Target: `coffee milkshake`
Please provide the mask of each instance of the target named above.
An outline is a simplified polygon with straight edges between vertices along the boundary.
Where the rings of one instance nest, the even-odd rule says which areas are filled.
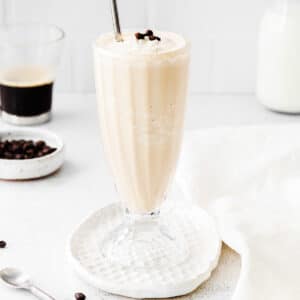
[[[97,40],[94,48],[95,60],[96,87],[98,97],[100,118],[105,151],[110,163],[116,183],[118,191],[125,206],[130,212],[139,214],[150,213],[159,208],[164,199],[169,183],[173,176],[179,154],[183,128],[188,76],[189,54],[189,46],[185,39],[175,33],[165,32],[155,32],[156,36],[138,35],[133,32],[125,32],[123,36],[124,42],[116,42],[112,33],[104,35]]]
[[[0,73],[0,94],[1,108],[4,115],[27,117],[38,116],[50,112],[51,108],[53,83],[53,77],[47,69],[39,66],[24,66],[5,70]]]

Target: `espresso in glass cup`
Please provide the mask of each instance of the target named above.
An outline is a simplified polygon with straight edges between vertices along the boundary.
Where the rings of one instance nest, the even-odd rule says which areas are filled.
[[[64,33],[61,29],[54,25],[48,25],[37,23],[27,23],[23,24],[9,25],[0,28],[0,92],[1,114],[3,120],[16,125],[31,125],[43,123],[49,120],[51,116],[52,98],[56,69],[58,65],[64,37]]]

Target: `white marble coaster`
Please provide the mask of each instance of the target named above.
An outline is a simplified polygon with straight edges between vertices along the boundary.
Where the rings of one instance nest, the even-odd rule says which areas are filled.
[[[122,216],[122,211],[117,203],[101,209],[89,217],[75,230],[70,239],[68,247],[68,253],[72,266],[77,274],[85,281],[91,285],[106,291],[112,293],[135,298],[160,298],[173,297],[186,294],[194,290],[203,282],[210,277],[211,272],[217,265],[221,249],[221,241],[213,220],[206,212],[197,207],[185,207],[181,205],[174,206],[171,212],[181,227],[189,247],[189,255],[187,259],[180,264],[161,267],[160,269],[154,269],[136,268],[120,266],[110,262],[103,257],[95,238],[96,235],[103,235],[118,224]]]

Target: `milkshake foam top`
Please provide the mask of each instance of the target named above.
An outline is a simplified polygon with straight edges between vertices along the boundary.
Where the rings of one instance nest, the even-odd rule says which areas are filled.
[[[114,37],[113,33],[104,34],[97,39],[95,44],[96,48],[110,55],[115,56],[122,56],[126,55],[130,56],[143,55],[152,55],[169,54],[176,53],[181,50],[185,49],[188,45],[187,41],[181,36],[175,33],[170,32],[166,32],[156,31],[155,34],[160,37],[161,41],[155,40],[152,41],[147,38],[138,40],[135,36],[135,31],[127,31],[122,34],[123,42],[117,42]]]

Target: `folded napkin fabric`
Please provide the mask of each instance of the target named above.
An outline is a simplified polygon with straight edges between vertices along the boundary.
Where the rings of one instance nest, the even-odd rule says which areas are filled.
[[[216,219],[223,241],[240,254],[242,261],[240,276],[233,298],[235,300],[295,300],[300,299],[300,138],[298,138],[300,127],[293,125],[271,126],[216,129],[186,133],[183,151],[178,170],[177,180],[186,197],[193,203],[201,206],[209,211]]]

